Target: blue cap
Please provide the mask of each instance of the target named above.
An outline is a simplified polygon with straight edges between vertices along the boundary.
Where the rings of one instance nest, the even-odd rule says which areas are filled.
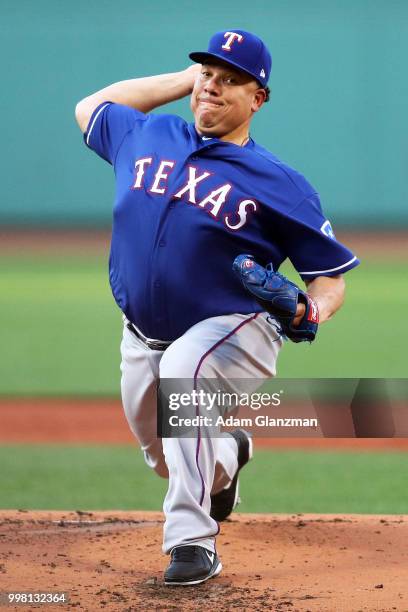
[[[194,62],[203,63],[212,59],[220,59],[249,74],[260,83],[262,87],[266,87],[269,79],[271,69],[272,61],[271,55],[268,49],[261,39],[249,32],[237,29],[218,32],[210,39],[207,51],[190,53],[189,56]]]

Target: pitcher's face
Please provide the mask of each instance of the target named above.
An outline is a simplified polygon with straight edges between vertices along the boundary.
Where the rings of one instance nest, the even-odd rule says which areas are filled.
[[[265,99],[265,90],[261,88],[258,82],[244,72],[220,61],[215,64],[204,64],[196,80],[191,97],[191,108],[194,114],[196,127],[199,132],[220,138],[232,132],[241,126],[249,123],[253,114],[259,110]]]

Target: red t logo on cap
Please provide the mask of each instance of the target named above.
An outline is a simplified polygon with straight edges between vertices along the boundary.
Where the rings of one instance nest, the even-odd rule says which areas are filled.
[[[231,51],[231,47],[232,43],[236,40],[240,43],[243,41],[244,37],[240,34],[233,32],[227,32],[224,34],[224,38],[228,38],[227,42],[223,45],[222,46],[221,48],[226,51]]]

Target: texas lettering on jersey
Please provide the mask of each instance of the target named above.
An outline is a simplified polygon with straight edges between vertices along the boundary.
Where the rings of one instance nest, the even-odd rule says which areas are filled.
[[[196,189],[198,184],[202,186],[212,173],[203,171],[192,165],[188,165],[188,174],[185,178],[183,186],[176,193],[168,194],[167,180],[171,172],[175,167],[177,162],[168,160],[161,160],[154,175],[153,181],[149,185],[145,184],[145,176],[146,170],[153,162],[153,157],[143,157],[135,160],[135,177],[130,189],[134,190],[145,189],[147,192],[183,200],[187,203],[195,205],[210,214],[214,219],[219,220],[230,230],[237,231],[247,223],[250,214],[257,211],[257,202],[253,199],[244,199],[239,201],[234,214],[222,214],[222,210],[233,189],[233,184],[225,183],[213,190],[209,190],[204,197],[197,201]]]
[[[104,101],[93,113],[84,140],[87,145],[114,167],[117,187],[114,207],[109,272],[111,289],[119,308],[146,336],[170,341],[178,338],[199,321],[233,312],[246,314],[263,310],[236,280],[232,272],[232,262],[239,253],[252,253],[257,260],[272,263],[276,271],[287,257],[303,279],[308,280],[321,275],[330,276],[345,272],[358,264],[357,258],[337,240],[322,210],[318,194],[305,178],[251,139],[243,147],[199,134],[194,124],[174,115],[144,114],[136,109]],[[240,47],[239,39],[228,36],[222,41],[232,49]],[[191,278],[200,278],[191,291]]]

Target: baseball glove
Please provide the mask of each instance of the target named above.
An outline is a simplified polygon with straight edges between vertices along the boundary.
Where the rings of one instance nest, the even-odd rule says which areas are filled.
[[[271,314],[279,323],[281,327],[280,333],[296,343],[304,341],[312,342],[315,338],[318,328],[319,318],[318,307],[312,298],[284,276],[274,271],[271,263],[266,268],[256,263],[251,255],[241,254],[233,261],[233,268],[247,290],[252,293],[265,310]],[[305,313],[298,326],[292,326],[296,313],[298,303],[305,303]]]

